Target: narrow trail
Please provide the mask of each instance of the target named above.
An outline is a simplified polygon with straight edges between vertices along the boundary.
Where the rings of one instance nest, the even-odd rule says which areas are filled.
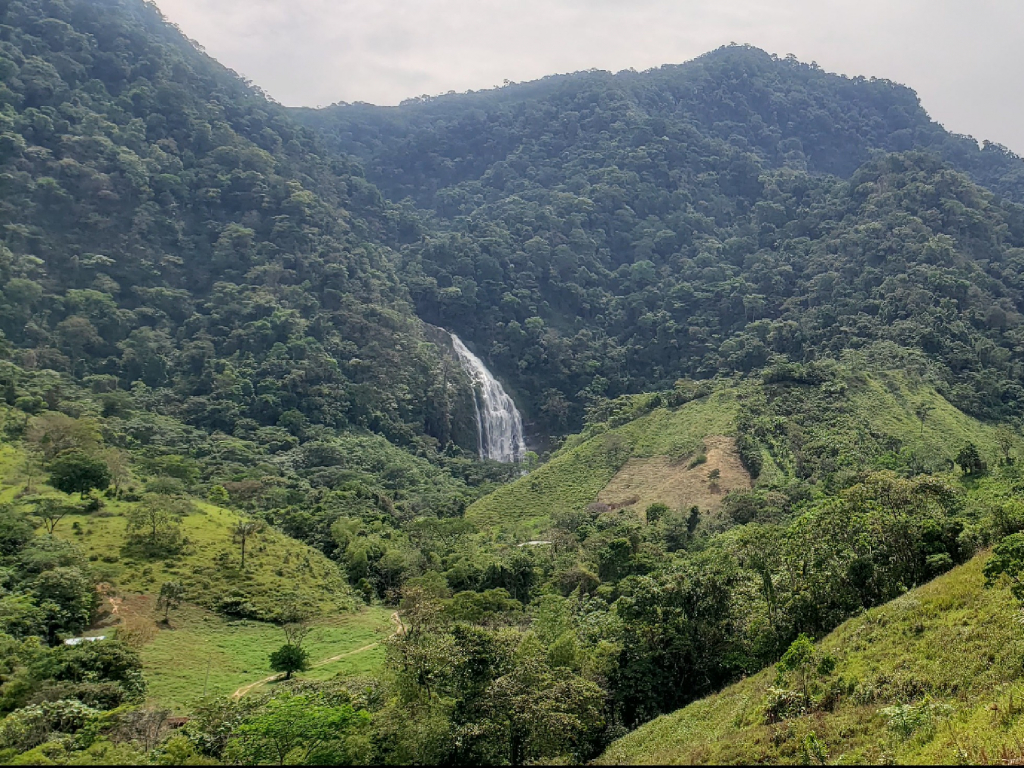
[[[284,679],[285,673],[278,673],[241,687],[234,692],[231,698],[236,701],[261,686]],[[344,658],[368,651],[379,646],[380,642],[378,641],[356,649],[321,660],[311,665],[311,669],[320,667],[340,660]],[[390,615],[390,619],[397,627],[390,637],[404,635],[405,629],[397,611]]]

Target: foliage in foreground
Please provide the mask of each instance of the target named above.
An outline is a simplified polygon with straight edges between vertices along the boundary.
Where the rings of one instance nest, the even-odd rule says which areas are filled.
[[[784,657],[778,669],[768,669],[677,712],[658,718],[613,744],[598,760],[599,764],[846,763],[996,764],[1020,759],[1024,722],[1020,717],[1024,683],[1020,669],[1024,648],[1016,602],[1005,585],[985,589],[990,554],[986,552],[930,583],[845,623],[814,647],[799,639]]]

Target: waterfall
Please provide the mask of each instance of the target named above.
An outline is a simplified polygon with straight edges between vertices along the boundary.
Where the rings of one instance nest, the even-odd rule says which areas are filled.
[[[473,382],[478,436],[479,454],[482,459],[491,459],[507,463],[521,461],[526,453],[521,416],[511,398],[478,357],[471,352],[456,334],[450,333],[456,355]]]

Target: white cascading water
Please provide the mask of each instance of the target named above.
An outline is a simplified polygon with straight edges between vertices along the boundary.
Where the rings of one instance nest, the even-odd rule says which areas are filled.
[[[522,461],[527,448],[524,441],[522,418],[511,398],[478,357],[470,351],[456,334],[451,333],[454,351],[473,382],[480,457],[508,463]]]

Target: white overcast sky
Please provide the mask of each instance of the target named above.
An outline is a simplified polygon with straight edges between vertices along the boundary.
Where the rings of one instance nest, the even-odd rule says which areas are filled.
[[[791,54],[841,74],[885,77],[915,88],[931,115],[950,130],[996,141],[1024,155],[1024,0],[155,0],[165,15],[219,61],[255,82],[276,99],[289,106],[323,106],[339,101],[393,104],[411,96],[494,87],[506,79],[520,81],[585,69],[645,69],[667,63],[681,63],[728,42],[748,43],[780,55]]]

